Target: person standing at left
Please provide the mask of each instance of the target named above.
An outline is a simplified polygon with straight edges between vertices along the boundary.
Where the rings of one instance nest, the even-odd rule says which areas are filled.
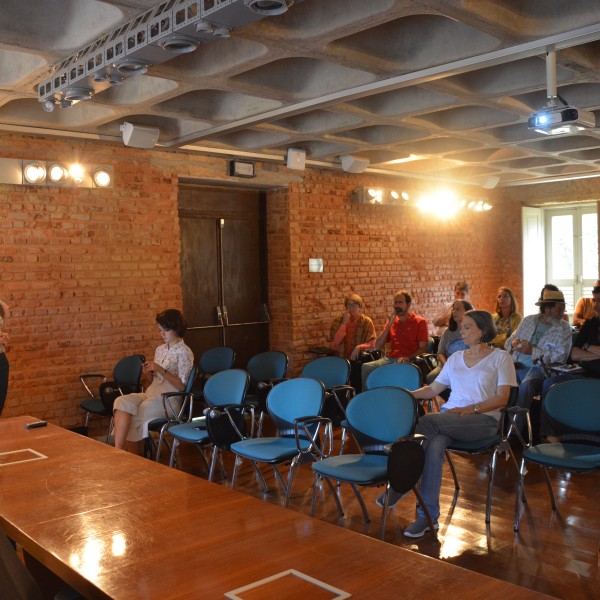
[[[0,300],[0,416],[4,407],[6,399],[8,387],[9,363],[5,351],[5,344],[7,344],[9,340],[9,334],[3,331],[4,319],[8,311],[9,307],[6,303]]]

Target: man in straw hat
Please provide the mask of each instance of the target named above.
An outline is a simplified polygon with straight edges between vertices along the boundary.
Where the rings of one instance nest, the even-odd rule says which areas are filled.
[[[536,304],[539,308],[540,313],[525,317],[515,332],[507,339],[505,347],[512,355],[515,366],[519,384],[518,401],[519,406],[531,409],[534,396],[540,394],[543,383],[547,375],[547,366],[565,363],[571,349],[572,333],[569,324],[563,320],[565,308],[565,300],[562,292],[553,286],[545,286],[539,300]]]

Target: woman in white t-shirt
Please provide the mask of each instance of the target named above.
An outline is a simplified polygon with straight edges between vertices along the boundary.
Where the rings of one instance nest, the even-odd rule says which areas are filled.
[[[493,436],[497,433],[502,409],[508,401],[511,386],[517,386],[514,366],[510,356],[506,351],[490,347],[489,343],[498,335],[492,316],[487,311],[473,310],[465,313],[461,327],[462,338],[469,349],[456,352],[451,355],[438,376],[432,383],[413,392],[417,399],[426,400],[438,395],[447,388],[451,389],[449,400],[438,413],[431,413],[419,418],[415,432],[426,436],[425,449],[425,465],[421,480],[421,494],[436,528],[440,512],[439,501],[445,450],[453,440],[464,441],[474,441]],[[430,530],[423,512],[419,507],[417,519],[405,529],[404,535],[408,537],[420,537]]]

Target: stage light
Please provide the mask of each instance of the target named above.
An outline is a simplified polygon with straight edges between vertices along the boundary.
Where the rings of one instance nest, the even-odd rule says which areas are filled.
[[[85,175],[85,171],[83,167],[79,164],[74,164],[69,167],[69,175],[72,181],[77,184],[81,184],[83,182]]]
[[[94,171],[93,178],[94,183],[96,187],[105,188],[110,187],[112,183],[112,175],[111,170],[106,167],[100,167]]]
[[[46,170],[45,166],[40,162],[30,162],[24,164],[23,171],[23,177],[26,182],[30,184],[40,184],[44,182],[46,177]]]
[[[68,173],[67,169],[63,166],[59,164],[55,163],[50,166],[48,170],[48,178],[52,183],[57,184],[65,183],[68,178]]]
[[[265,16],[272,16],[281,14],[287,11],[289,7],[293,4],[293,0],[244,0],[245,5],[252,11]]]

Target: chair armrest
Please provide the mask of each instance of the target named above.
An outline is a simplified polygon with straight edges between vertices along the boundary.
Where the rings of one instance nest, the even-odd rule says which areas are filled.
[[[88,393],[92,398],[96,399],[97,397],[91,390],[88,385],[88,379],[99,379],[103,380],[99,383],[104,383],[107,379],[105,375],[101,374],[80,374],[80,380],[82,384]]]
[[[162,399],[165,416],[169,422],[184,422],[191,421],[193,410],[193,403],[195,396],[193,393],[182,391],[174,391],[172,392],[166,392],[161,395]],[[179,409],[174,401],[176,399],[182,399]],[[187,418],[183,418],[187,411]]]
[[[233,404],[227,404],[205,410],[205,412],[207,419],[211,418],[215,418],[223,414],[227,415],[229,422],[236,434],[242,440],[254,437],[254,426],[255,422],[254,413],[254,407],[248,405],[231,403]],[[232,412],[240,412],[251,415],[250,424],[251,422],[251,430],[249,436],[242,433],[235,422],[232,416]]]
[[[524,407],[512,406],[501,409],[502,416],[501,423],[501,436],[503,442],[507,441],[513,434],[525,449],[532,446],[533,435],[531,421],[530,410]],[[518,415],[525,415],[526,425],[524,436],[517,422]],[[509,418],[509,426],[505,434],[505,419]]]
[[[332,421],[326,417],[314,416],[305,416],[294,419],[294,434],[298,451],[302,455],[310,455],[314,458],[327,458],[331,453],[333,449],[333,432]],[[300,440],[301,437],[306,440],[310,440],[310,444],[307,449],[303,449]],[[324,429],[322,439],[320,433]],[[304,435],[300,436],[301,430]],[[318,443],[321,438],[321,444]],[[311,431],[311,425],[313,430]]]
[[[270,389],[276,385],[280,383],[288,380],[290,378],[275,378],[267,380],[263,381],[260,381],[257,385],[257,389],[262,390]]]
[[[418,442],[422,444],[426,440],[426,436],[422,434],[413,433],[413,434],[399,438],[394,442],[385,444],[383,447],[384,454],[389,455],[392,449],[392,447],[395,443],[403,441],[414,441]]]

